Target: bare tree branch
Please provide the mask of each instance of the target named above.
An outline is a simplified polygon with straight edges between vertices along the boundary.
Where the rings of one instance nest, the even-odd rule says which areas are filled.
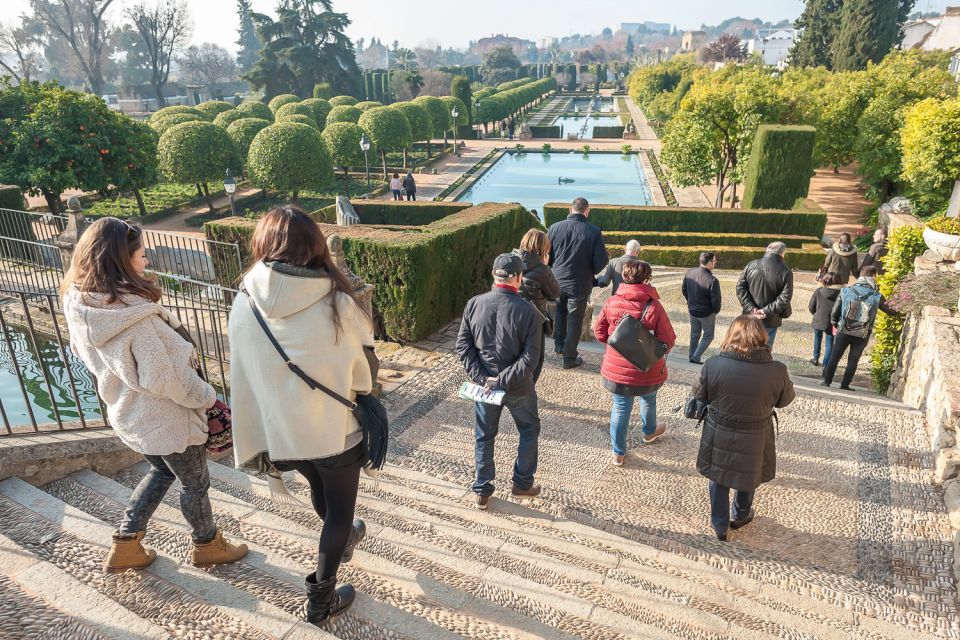
[[[149,6],[143,1],[126,10],[125,14],[132,22],[144,45],[150,73],[150,83],[154,89],[159,106],[165,106],[163,88],[168,81],[172,62],[176,52],[189,37],[191,30],[191,22],[186,3],[182,0],[165,2],[160,0],[155,5]]]
[[[31,4],[37,16],[45,23],[49,38],[62,37],[74,54],[88,82],[91,91],[98,94],[102,93],[105,81],[102,67],[109,57],[109,38],[113,30],[106,20],[105,13],[115,0],[31,0]]]

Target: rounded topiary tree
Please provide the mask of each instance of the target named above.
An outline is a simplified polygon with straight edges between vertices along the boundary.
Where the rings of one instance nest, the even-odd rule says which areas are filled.
[[[445,136],[445,132],[449,130],[451,125],[451,118],[450,113],[446,105],[440,98],[432,96],[419,96],[411,102],[422,107],[427,113],[431,120],[432,128],[431,137],[441,138]],[[428,141],[428,154],[430,154],[430,146]]]
[[[273,117],[273,112],[268,105],[258,101],[246,101],[235,107],[237,112],[245,114],[245,117],[266,119],[264,120],[272,121]]]
[[[433,124],[431,118],[424,108],[411,102],[399,102],[390,106],[401,112],[407,119],[410,125],[412,142],[421,141],[427,141],[429,155],[429,142],[433,129]],[[408,148],[404,148],[403,168],[407,168],[408,160]]]
[[[399,111],[388,107],[375,107],[361,115],[358,123],[367,133],[373,144],[379,152],[382,160],[384,180],[387,176],[386,155],[387,151],[401,150],[409,146],[412,142],[409,120]]]
[[[292,122],[279,122],[263,129],[255,137],[250,145],[247,166],[251,181],[258,187],[291,193],[293,200],[297,200],[300,191],[306,189],[319,189],[330,183],[332,176],[332,164],[327,149],[319,132],[309,126]]]
[[[466,106],[461,99],[451,96],[443,96],[439,98],[444,104],[447,110],[451,115],[450,130],[454,131],[456,127],[462,126],[471,124]],[[452,113],[455,108],[458,115],[454,123]],[[446,133],[443,140],[446,144]]]
[[[204,120],[201,116],[185,112],[183,113],[172,113],[159,117],[152,117],[148,123],[159,135],[163,135],[170,127],[188,122],[203,122]]]
[[[335,96],[329,100],[331,107],[344,106],[352,106],[357,104],[358,100],[352,96],[340,95],[342,96]]]
[[[363,113],[354,106],[344,105],[333,107],[327,116],[324,124],[328,126],[333,123],[340,122],[348,122],[356,124]]]
[[[354,106],[362,112],[365,112],[373,108],[385,106],[381,102],[377,101],[363,101],[359,102]]]
[[[342,167],[344,179],[344,194],[349,197],[349,166],[364,165],[365,161],[364,154],[359,144],[361,139],[366,133],[358,124],[347,122],[335,122],[327,126],[322,133],[323,139],[334,166]],[[375,149],[371,143],[371,151],[376,153]]]
[[[323,128],[325,124],[327,115],[329,114],[332,109],[328,100],[321,98],[310,98],[302,101],[301,104],[309,106],[313,109],[313,115],[309,115],[313,119]]]
[[[213,121],[216,125],[226,128],[232,123],[238,120],[251,117],[249,115],[239,111],[236,109],[230,109],[232,110],[224,111],[216,116]]]
[[[281,106],[292,103],[299,102],[300,98],[293,94],[280,94],[271,99],[268,103],[268,106],[274,114]]]
[[[226,129],[228,134],[233,141],[239,155],[245,166],[248,155],[250,145],[257,134],[272,123],[268,120],[259,118],[244,118],[231,123]]]
[[[295,102],[281,105],[280,107],[275,110],[274,115],[277,120],[284,116],[297,114],[306,116],[312,119],[315,119],[315,111],[311,105],[304,104],[303,102]]]
[[[196,106],[196,109],[205,120],[212,121],[220,114],[227,111],[233,110],[235,107],[227,102],[214,100],[210,101],[204,102]]]
[[[152,114],[149,120],[151,121],[155,119],[162,118],[172,114],[191,114],[202,118],[201,113],[194,107],[183,105],[173,105],[160,109]]]
[[[310,126],[320,131],[321,129],[315,121],[309,116],[298,113],[288,113],[286,114],[278,114],[276,118],[275,122],[294,122]]]
[[[227,168],[237,172],[241,169],[241,163],[237,150],[231,138],[223,128],[208,122],[187,122],[171,127],[161,135],[157,148],[158,168],[167,181],[179,183],[199,183],[212,213],[214,208],[207,183],[211,181],[221,181]]]

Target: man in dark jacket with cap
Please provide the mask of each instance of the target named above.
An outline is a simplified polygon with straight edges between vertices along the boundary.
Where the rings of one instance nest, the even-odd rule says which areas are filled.
[[[768,346],[772,352],[777,332],[784,319],[789,318],[792,313],[793,273],[784,261],[786,246],[783,242],[772,242],[767,247],[764,257],[750,262],[742,272],[736,286],[736,292],[744,314],[749,314],[761,319],[768,334]]]
[[[585,314],[596,275],[607,266],[609,258],[600,229],[587,221],[589,214],[589,202],[584,198],[578,197],[573,202],[567,219],[554,224],[547,230],[551,245],[550,254],[550,265],[562,292],[557,304],[554,335],[555,353],[563,354],[563,369],[578,367],[584,362],[577,351]]]
[[[532,304],[519,295],[523,266],[521,259],[514,254],[502,254],[495,259],[493,271],[494,286],[491,291],[472,298],[466,305],[456,345],[457,352],[471,381],[489,389],[506,391],[503,405],[475,402],[476,430],[475,460],[476,464],[476,479],[472,489],[477,494],[476,507],[486,509],[494,489],[493,481],[495,476],[494,444],[503,407],[507,408],[515,421],[519,434],[518,455],[514,466],[512,495],[516,497],[536,497],[541,487],[533,482],[537,467],[540,421],[533,377],[540,357],[543,317]]]

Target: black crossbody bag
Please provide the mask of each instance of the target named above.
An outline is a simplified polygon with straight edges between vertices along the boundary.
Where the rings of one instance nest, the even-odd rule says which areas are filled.
[[[386,409],[378,398],[370,394],[358,394],[355,403],[316,381],[291,361],[284,350],[270,330],[252,298],[247,295],[252,312],[264,332],[289,369],[302,380],[311,390],[320,390],[350,410],[358,421],[362,430],[364,451],[369,461],[370,468],[380,470],[384,465],[388,445],[389,425]]]

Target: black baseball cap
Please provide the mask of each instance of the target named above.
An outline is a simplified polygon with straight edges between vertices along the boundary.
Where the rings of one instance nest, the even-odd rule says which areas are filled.
[[[505,253],[498,256],[495,260],[493,266],[493,275],[500,278],[511,278],[522,274],[523,268],[523,262],[517,255],[510,253]]]

